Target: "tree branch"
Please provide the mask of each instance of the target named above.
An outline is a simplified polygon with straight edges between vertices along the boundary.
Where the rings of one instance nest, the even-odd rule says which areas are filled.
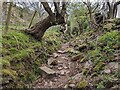
[[[99,3],[97,3],[96,8],[95,6],[94,10],[92,10],[92,14],[93,13],[95,12],[99,5]]]
[[[116,17],[117,11],[117,7],[120,3],[120,1],[119,1],[115,3],[113,7],[113,15],[114,13],[113,17]]]
[[[55,9],[57,14],[60,14],[60,10],[59,6],[60,2],[54,2]]]
[[[62,8],[61,13],[63,16],[66,12],[66,2],[62,2]]]
[[[47,2],[41,2],[41,4],[42,4],[44,8],[50,16],[54,16],[54,15],[52,11]]]

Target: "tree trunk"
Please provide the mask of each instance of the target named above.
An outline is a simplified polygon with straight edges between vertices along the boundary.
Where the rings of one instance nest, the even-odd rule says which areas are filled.
[[[8,9],[7,18],[5,24],[5,33],[9,32],[8,31],[9,22],[10,22],[11,11],[13,3],[14,2],[10,2],[9,8]]]
[[[120,18],[120,5],[118,5],[118,8],[116,18]]]
[[[32,24],[34,18],[37,12],[36,9],[33,15],[29,25],[28,28],[30,28]]]
[[[7,14],[7,2],[3,2],[2,9],[2,19],[4,25],[5,23],[5,22]]]
[[[35,24],[37,25],[34,26],[30,28],[32,29],[26,29],[25,32],[33,36],[35,39],[40,40],[41,40],[45,32],[49,27],[60,24],[64,23],[64,17],[62,17],[61,15],[59,16],[54,17],[56,16],[49,16],[44,19],[41,21]]]
[[[109,6],[108,19],[110,19],[116,18],[117,11],[117,7],[120,3],[120,1],[114,3],[112,1],[111,5],[110,2],[107,2],[108,8]]]
[[[55,10],[57,12],[52,12],[51,8],[49,6],[48,1],[47,3],[46,0],[45,1],[45,2],[41,2],[41,3],[43,6],[45,10],[48,14],[49,16],[44,19],[36,24],[35,26],[31,27],[31,29],[26,29],[25,32],[33,36],[35,39],[40,40],[41,40],[46,30],[50,27],[55,25],[59,25],[65,23],[66,8],[66,2],[62,2],[62,8],[60,12],[59,11],[59,6],[60,8],[59,3],[54,2]]]
[[[117,14],[117,12],[118,8],[117,10],[119,3],[120,5],[120,1],[119,1],[115,3],[113,9],[113,17],[116,18]]]

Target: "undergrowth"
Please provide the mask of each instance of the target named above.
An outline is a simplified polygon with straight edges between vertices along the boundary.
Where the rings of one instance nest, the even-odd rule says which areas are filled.
[[[31,37],[22,32],[18,31],[8,30],[10,31],[6,34],[3,34],[2,38],[0,41],[1,42],[3,47],[2,50],[2,57],[0,60],[0,64],[1,64],[3,69],[2,70],[3,75],[2,79],[1,79],[3,83],[3,87],[25,87],[33,81],[39,76],[37,75],[41,75],[40,69],[39,68],[41,64],[46,62],[50,54],[51,54],[59,48],[61,43],[61,39],[58,37],[60,36],[57,30],[52,30],[53,28],[49,30],[48,30],[45,35],[42,41],[41,42],[37,41]]]
[[[80,68],[82,74],[87,78],[92,77],[90,78],[94,79],[94,77],[98,77],[97,78],[96,81],[92,81],[93,87],[98,88],[104,88],[111,87],[115,85],[116,85],[114,79],[119,78],[119,73],[115,71],[108,74],[106,73],[104,73],[105,67],[106,66],[110,63],[112,62],[116,62],[117,64],[118,60],[116,58],[116,54],[118,55],[120,54],[116,52],[120,49],[120,32],[116,30],[112,30],[106,31],[101,33],[100,31],[92,31],[94,30],[86,32],[81,35],[77,37],[71,42],[70,41],[70,46],[73,46],[72,51],[67,52],[71,55],[69,56],[79,55],[80,53],[80,59],[79,57],[80,62],[83,66],[83,67],[82,71]],[[81,82],[77,84],[77,87],[81,88],[84,83],[85,82],[79,81]],[[87,62],[89,63],[87,67],[87,69],[85,66]],[[112,78],[114,78],[111,81],[107,79]],[[97,79],[99,79],[99,83],[97,80]],[[111,83],[109,86],[108,83]],[[103,78],[106,77],[108,78]],[[86,87],[85,85],[84,88]]]

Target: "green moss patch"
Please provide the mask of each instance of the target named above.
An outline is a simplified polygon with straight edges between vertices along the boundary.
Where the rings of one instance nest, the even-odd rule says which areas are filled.
[[[61,42],[61,39],[58,37],[60,36],[57,30],[52,30],[55,28],[51,28],[51,29],[47,31],[42,41],[41,42],[37,41],[30,36],[25,34],[25,33],[19,31],[15,31],[11,30],[6,34],[1,37],[4,37],[0,40],[3,46],[2,51],[2,58],[0,59],[0,63],[3,67],[2,71],[3,75],[3,79],[1,79],[3,83],[3,87],[25,87],[27,83],[28,84],[29,84],[36,79],[38,75],[41,75],[41,71],[39,69],[40,65],[43,63],[47,62],[47,59],[51,53],[55,52],[60,46]]]

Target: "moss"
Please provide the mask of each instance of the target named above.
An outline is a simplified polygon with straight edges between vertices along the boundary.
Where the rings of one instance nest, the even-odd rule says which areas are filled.
[[[14,79],[18,78],[17,77],[17,75],[16,71],[15,71],[11,69],[2,69],[2,72],[3,76],[10,76]]]
[[[105,88],[104,83],[102,81],[100,82],[96,85],[99,90],[100,88],[100,90]]]
[[[18,53],[13,55],[12,58],[12,59],[21,60],[23,58],[28,57],[26,56],[30,55],[31,52],[33,52],[33,49],[24,49],[26,50],[22,50]]]
[[[83,75],[87,76],[89,72],[85,67],[82,72],[83,74]]]
[[[104,62],[100,62],[96,64],[94,68],[94,71],[97,72],[98,72],[103,69],[103,68],[105,64]]]
[[[110,88],[116,85],[118,85],[119,79],[114,76],[115,75],[107,74],[103,74],[98,77],[100,77],[100,81],[99,81],[97,85],[96,83],[97,88]]]
[[[6,48],[2,48],[2,55],[7,56],[5,55],[10,55],[10,50],[9,52]]]
[[[10,51],[8,52],[14,54],[19,51],[17,50],[19,49],[14,48],[11,48],[7,51]]]
[[[67,51],[69,53],[69,57],[70,56],[76,55],[81,53],[73,48],[68,48]]]
[[[0,61],[0,65],[2,65],[2,67],[10,66],[10,64],[9,60],[5,60],[1,58]]]
[[[90,50],[86,53],[89,53],[87,55],[87,59],[92,61],[94,66],[95,65],[100,61],[103,61],[103,63],[106,59],[106,57],[102,54],[100,49],[96,48],[98,49],[92,50]]]
[[[11,77],[13,82],[15,82],[16,83],[10,83],[6,86],[9,87],[24,87],[25,85],[30,83],[37,78],[37,76],[41,75],[40,69],[38,68],[41,64],[46,62],[49,54],[50,54],[55,51],[59,48],[61,43],[61,39],[59,38],[59,34],[57,30],[52,30],[52,28],[48,31],[47,31],[43,39],[41,42],[37,41],[30,36],[29,36],[24,33],[19,31],[9,30],[10,31],[6,34],[3,34],[2,39],[2,41],[0,38],[0,42],[1,42],[3,46],[2,53],[2,58],[0,60],[0,64],[3,65],[3,78],[5,78],[5,83],[7,79],[8,80],[7,78]],[[17,78],[16,81],[15,80],[15,78]]]
[[[82,63],[86,61],[86,57],[85,56],[79,61]]]
[[[84,80],[82,81],[81,81],[77,84],[77,88],[86,88],[88,86],[88,82]]]

